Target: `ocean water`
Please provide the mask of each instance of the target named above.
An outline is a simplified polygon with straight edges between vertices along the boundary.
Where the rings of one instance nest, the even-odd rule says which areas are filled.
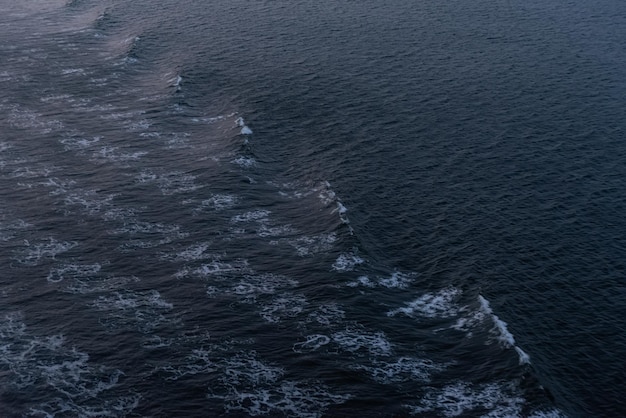
[[[626,3],[615,1],[256,0],[200,1],[49,0],[0,2],[0,417],[617,417],[626,415],[626,49]]]

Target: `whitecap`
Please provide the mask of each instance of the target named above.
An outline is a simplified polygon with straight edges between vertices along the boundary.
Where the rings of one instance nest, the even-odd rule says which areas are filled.
[[[530,364],[530,356],[520,348],[516,346],[515,338],[508,330],[507,324],[496,315],[493,312],[488,301],[481,295],[478,296],[480,302],[481,310],[485,314],[492,318],[493,324],[491,331],[496,337],[502,346],[506,348],[514,348],[518,354],[520,364]]]
[[[461,295],[461,291],[456,288],[450,287],[434,293],[427,293],[416,299],[406,304],[406,306],[388,311],[386,316],[394,316],[400,314],[412,317],[439,318],[446,318],[457,315],[459,311],[459,307],[456,303],[457,298]]]

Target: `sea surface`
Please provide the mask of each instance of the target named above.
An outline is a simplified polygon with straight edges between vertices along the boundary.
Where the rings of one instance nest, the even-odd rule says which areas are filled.
[[[0,0],[0,417],[518,417],[541,418],[626,416],[626,50],[626,2],[613,0],[150,0]]]

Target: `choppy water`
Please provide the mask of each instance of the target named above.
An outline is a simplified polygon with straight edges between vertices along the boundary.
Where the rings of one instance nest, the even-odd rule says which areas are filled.
[[[188,1],[56,0],[17,3],[1,0],[0,13],[0,417],[179,417],[184,416],[393,417],[613,417],[626,415],[626,284],[626,135],[626,51],[626,3],[607,1],[421,1],[399,0]]]

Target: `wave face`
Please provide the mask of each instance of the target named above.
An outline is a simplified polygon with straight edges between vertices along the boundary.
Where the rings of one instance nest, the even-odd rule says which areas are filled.
[[[626,6],[619,2],[522,2],[358,1],[225,2],[52,0],[28,4],[1,2],[0,7],[0,271],[0,412],[3,417],[170,417],[177,416],[392,417],[612,417],[626,414],[623,354],[626,350],[624,274],[626,217],[625,69]]]

